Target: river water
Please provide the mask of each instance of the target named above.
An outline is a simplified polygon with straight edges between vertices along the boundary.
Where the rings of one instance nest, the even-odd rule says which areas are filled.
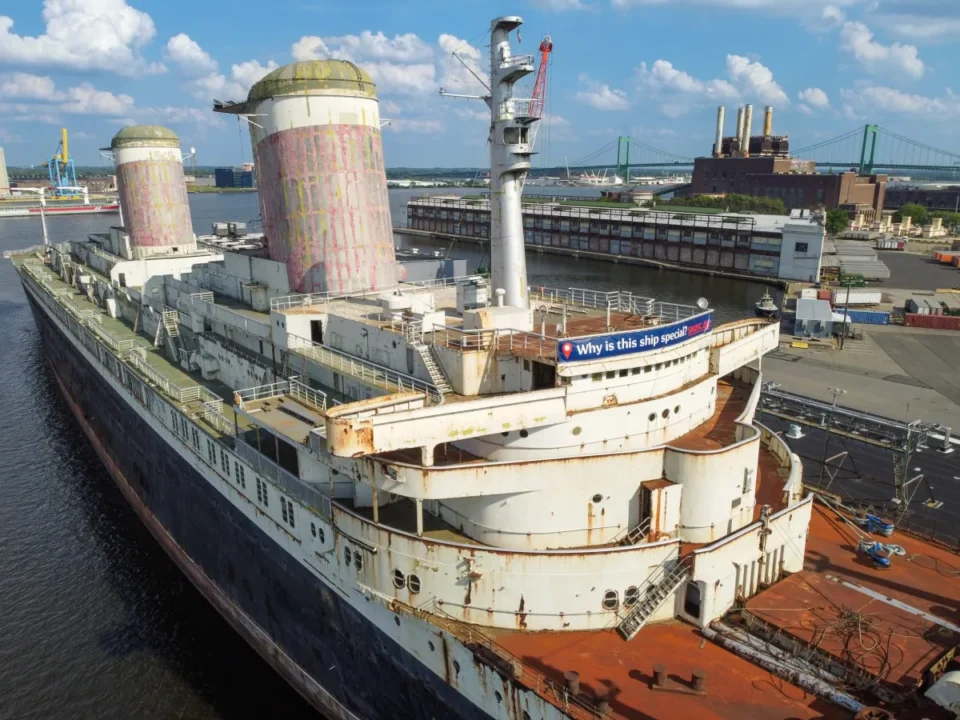
[[[0,263],[0,455],[0,719],[61,719],[315,717],[302,700],[238,637],[177,570],[127,506],[73,420],[45,364],[39,339],[18,278],[8,261]],[[618,288],[671,301],[690,303],[707,296],[720,321],[748,315],[762,288],[756,284],[598,262],[530,254],[528,260],[532,283],[555,287]],[[258,214],[255,194],[199,194],[190,196],[195,231],[207,233],[214,220],[253,220]],[[117,216],[53,217],[48,222],[51,241],[58,242],[107,229]],[[0,251],[42,242],[37,219],[1,219]],[[475,246],[442,245],[429,246],[469,260],[471,270],[487,259]],[[405,201],[421,191],[391,190],[391,206],[395,225],[405,225]],[[398,238],[398,243],[428,248],[423,239]]]

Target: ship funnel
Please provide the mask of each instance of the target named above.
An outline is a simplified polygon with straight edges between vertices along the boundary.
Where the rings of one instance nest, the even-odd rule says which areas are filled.
[[[744,126],[741,147],[743,157],[750,157],[749,147],[752,125],[753,105],[748,104],[745,109],[744,118]]]
[[[184,176],[179,137],[167,128],[154,125],[127,126],[113,137],[110,147],[115,165],[120,207],[125,231],[129,237],[131,259],[141,259],[152,255],[192,251],[196,247]]]
[[[764,126],[763,135],[767,137],[772,136],[773,108],[772,106],[766,106],[765,110],[764,121]]]
[[[379,104],[375,85],[369,74],[354,64],[343,60],[318,60],[293,63],[273,70],[252,86],[245,102],[215,106],[214,110],[251,117],[249,125],[265,237],[270,259],[284,263],[292,292],[330,292],[336,294],[395,288],[398,276],[384,165]]]
[[[714,150],[714,157],[722,157],[722,150],[723,130],[725,115],[725,106],[719,106],[717,112],[716,135]]]

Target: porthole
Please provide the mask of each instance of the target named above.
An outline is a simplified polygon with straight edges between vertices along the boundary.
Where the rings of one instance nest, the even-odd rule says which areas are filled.
[[[648,421],[650,422],[654,422],[656,419],[656,414],[654,413],[650,413],[648,417]]]
[[[501,703],[503,699],[502,695],[499,691],[495,691],[495,696],[498,703]]]
[[[529,433],[526,429],[523,429],[519,431],[520,438],[524,438],[528,437]]]
[[[393,573],[393,582],[394,586],[398,589],[402,589],[406,583],[406,579],[402,571],[396,568]]]
[[[639,589],[635,586],[631,586],[626,589],[624,596],[624,606],[628,608],[632,607],[639,601]]]
[[[457,660],[453,660],[453,665],[455,672],[455,673],[458,677],[461,668]]]
[[[314,538],[315,537],[317,536],[316,529],[316,527],[314,523],[310,523],[311,533]]]
[[[596,504],[602,502],[603,498],[603,497],[600,493],[596,494],[592,497],[592,502]]]
[[[528,711],[524,710],[522,713],[521,720],[531,720],[531,717]]]
[[[325,543],[325,538],[324,531],[322,527],[318,527],[317,534],[318,539],[321,543]]]
[[[345,546],[343,554],[344,558],[344,562],[346,566],[350,565],[352,561],[351,551],[350,548]]]
[[[416,594],[420,592],[421,586],[421,582],[419,577],[415,574],[411,574],[408,579],[408,587],[411,592]]]
[[[435,647],[432,641],[428,641],[428,646],[431,652],[435,651]]]
[[[358,572],[362,571],[363,567],[363,560],[361,552],[357,551],[354,554],[354,563],[355,567]]]
[[[395,616],[394,621],[395,619],[395,623],[399,628],[400,624],[400,620],[398,616]]]
[[[572,433],[574,436],[578,436],[581,434],[582,430],[581,426],[577,426],[573,428]]]
[[[509,432],[508,431],[505,431],[501,432],[501,434],[503,437],[507,437],[509,434]]]
[[[668,418],[670,414],[670,410],[668,409],[664,409],[661,415],[664,419]]]
[[[674,413],[675,415],[680,413],[680,405],[676,405],[674,409]]]
[[[619,605],[619,600],[618,593],[612,589],[605,592],[602,603],[604,610],[616,610]]]

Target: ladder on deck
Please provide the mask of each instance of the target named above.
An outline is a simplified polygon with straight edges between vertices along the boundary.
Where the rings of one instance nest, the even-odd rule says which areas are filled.
[[[650,530],[651,525],[649,520],[645,520],[631,530],[622,538],[618,541],[618,545],[623,546],[632,546],[637,544],[646,537]]]
[[[432,345],[428,345],[420,341],[414,341],[412,344],[418,351],[430,375],[432,382],[441,393],[445,395],[452,392],[453,390],[434,352]]]
[[[430,375],[432,384],[444,395],[453,392],[452,388],[434,351],[433,346],[423,342],[423,330],[420,322],[412,322],[405,326],[404,333],[408,343],[418,351]]]
[[[627,641],[633,639],[651,617],[669,598],[673,596],[677,589],[689,576],[689,570],[683,563],[668,559],[652,572],[644,584],[646,591],[619,624],[616,631]]]

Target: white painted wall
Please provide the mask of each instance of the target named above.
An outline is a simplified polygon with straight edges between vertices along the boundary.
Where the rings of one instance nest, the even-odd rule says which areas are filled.
[[[803,560],[813,500],[811,496],[771,516],[765,551],[761,554],[760,545],[761,522],[757,522],[737,533],[707,547],[694,551],[694,567],[692,579],[700,585],[703,598],[702,614],[699,618],[686,617],[703,627],[725,614],[733,605],[738,595],[748,598],[756,593],[760,584],[772,584],[783,575],[800,571],[803,567]]]
[[[793,221],[785,224],[783,228],[783,241],[781,246],[779,272],[779,278],[818,283],[819,279],[825,231],[820,224],[804,221]],[[797,250],[797,243],[806,244],[807,250]]]

